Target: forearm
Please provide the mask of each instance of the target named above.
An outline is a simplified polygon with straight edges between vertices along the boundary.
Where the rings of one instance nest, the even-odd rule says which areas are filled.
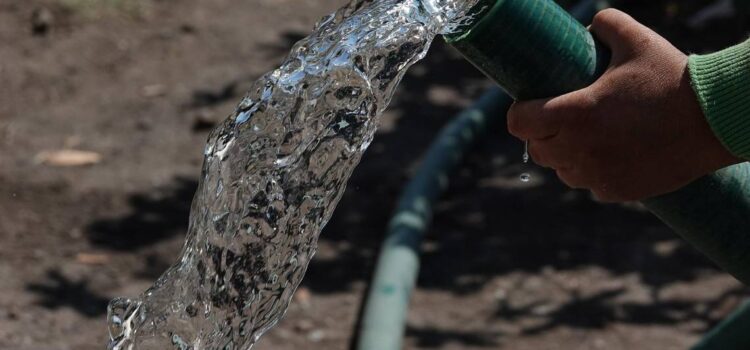
[[[693,87],[697,95],[707,121],[716,136],[721,142],[733,155],[746,160],[750,159],[750,40],[743,43],[716,53],[705,55],[691,55],[689,62],[689,67]]]

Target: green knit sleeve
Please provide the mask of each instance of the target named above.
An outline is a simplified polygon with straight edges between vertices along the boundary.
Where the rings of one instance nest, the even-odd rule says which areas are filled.
[[[691,55],[689,62],[689,69],[693,86],[708,122],[714,133],[727,149],[736,156],[745,159],[750,159],[750,40],[743,43],[716,53],[705,55]]]

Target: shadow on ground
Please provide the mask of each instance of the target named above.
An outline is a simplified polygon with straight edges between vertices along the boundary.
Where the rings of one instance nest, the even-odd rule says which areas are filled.
[[[157,188],[145,193],[132,195],[128,201],[131,208],[131,213],[123,217],[101,220],[91,223],[86,230],[87,237],[93,245],[117,250],[130,251],[146,246],[152,245],[176,235],[185,233],[191,202],[197,186],[197,181],[179,178],[172,184],[163,188]]]
[[[493,340],[499,335],[495,334],[472,333],[448,331],[429,328],[417,328],[409,326],[406,330],[406,336],[416,338],[417,340],[416,345],[420,347],[429,348],[438,348],[448,344],[456,343],[477,347],[497,348],[497,343]]]
[[[49,309],[56,309],[65,307],[69,307],[88,317],[98,317],[106,313],[106,309],[109,299],[106,297],[93,292],[88,286],[88,282],[84,280],[80,281],[72,281],[57,270],[50,270],[47,274],[47,278],[46,282],[28,284],[27,290],[38,295],[40,299],[38,304]]]

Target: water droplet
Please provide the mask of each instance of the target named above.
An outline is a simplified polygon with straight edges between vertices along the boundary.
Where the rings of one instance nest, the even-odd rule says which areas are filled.
[[[523,161],[523,163],[528,163],[530,159],[529,150],[529,142],[527,139],[524,143],[524,152],[522,157]]]
[[[530,182],[532,178],[530,174],[528,173],[524,173],[520,175],[520,180],[525,183],[526,183]]]

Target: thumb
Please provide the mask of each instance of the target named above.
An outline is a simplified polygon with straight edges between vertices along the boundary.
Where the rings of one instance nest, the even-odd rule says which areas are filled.
[[[608,47],[612,50],[613,57],[612,58],[614,64],[624,61],[636,54],[642,48],[644,41],[650,38],[653,32],[649,29],[624,12],[614,9],[607,9],[599,12],[594,18],[590,28],[591,32]]]

